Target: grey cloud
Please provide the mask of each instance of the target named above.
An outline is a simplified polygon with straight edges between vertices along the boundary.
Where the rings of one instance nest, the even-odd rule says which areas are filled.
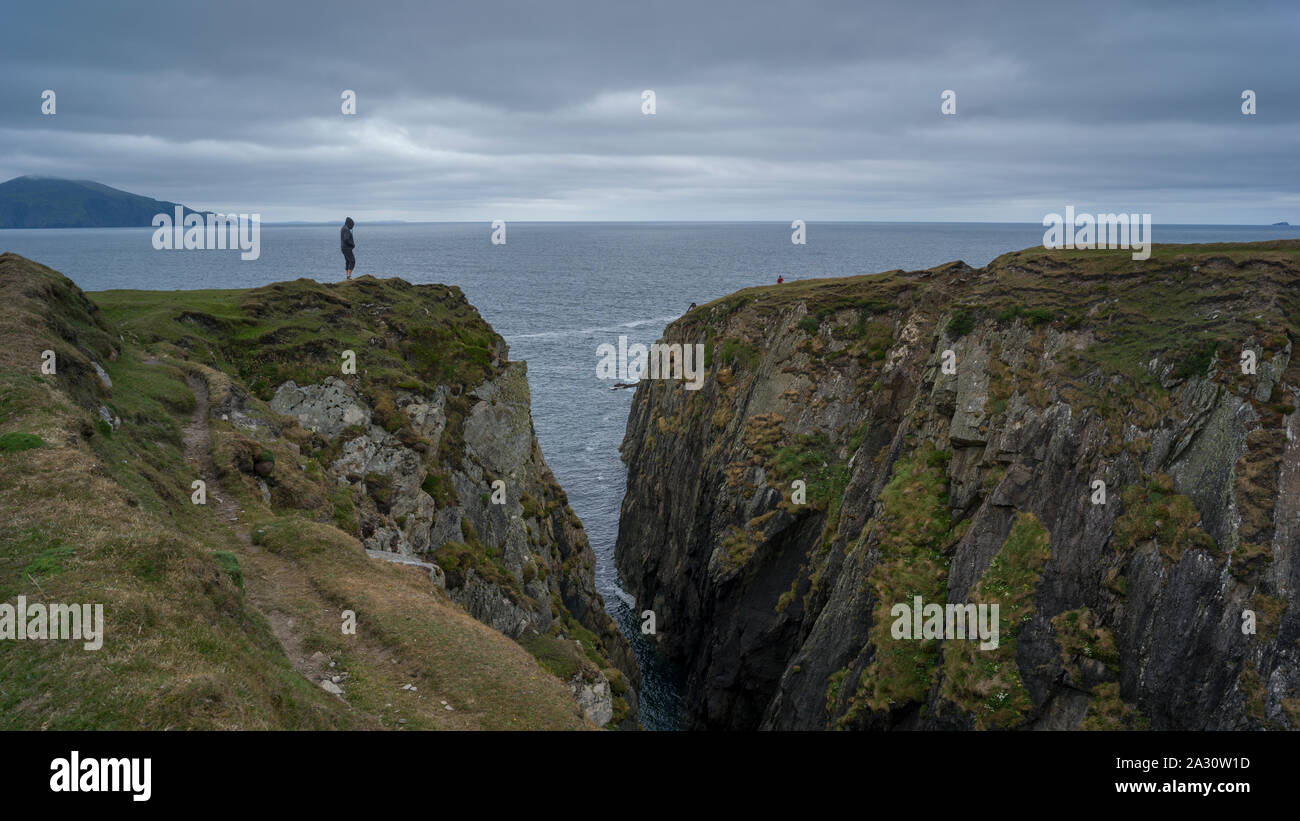
[[[654,3],[226,3],[195,6],[150,3],[27,5],[11,14],[9,46],[0,56],[0,178],[33,172],[88,178],[201,207],[260,212],[268,219],[333,219],[341,210],[368,218],[492,219],[946,219],[1033,220],[1068,203],[1104,210],[1150,210],[1160,222],[1297,222],[1295,128],[1300,110],[1293,56],[1300,14],[1291,3],[1257,3],[1246,10],[1210,3],[1072,4]],[[41,117],[38,96],[45,87],[60,93],[57,117]],[[348,87],[359,93],[358,117],[339,114],[339,92]],[[1259,115],[1241,116],[1239,94],[1246,87],[1259,94]],[[658,93],[658,114],[641,116],[639,94],[646,87]],[[958,116],[939,115],[939,93],[957,90]]]

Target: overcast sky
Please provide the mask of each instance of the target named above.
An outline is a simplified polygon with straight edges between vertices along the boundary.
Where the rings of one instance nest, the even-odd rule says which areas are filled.
[[[262,214],[265,220],[406,219],[467,220],[975,220],[1039,222],[1051,210],[1151,212],[1156,223],[1300,223],[1300,3],[1099,3],[855,2],[565,2],[351,2],[50,2],[6,3],[0,66],[0,180],[28,173],[83,178],[205,209]],[[342,90],[357,92],[357,115],[340,113]],[[957,115],[941,115],[941,92],[956,91]],[[1242,115],[1242,90],[1257,92],[1257,115]],[[45,88],[58,94],[54,117],[39,111]],[[657,114],[642,115],[642,90],[655,91]]]

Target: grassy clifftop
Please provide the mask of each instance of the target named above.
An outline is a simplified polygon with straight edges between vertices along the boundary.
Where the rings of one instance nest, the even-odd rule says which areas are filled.
[[[870,276],[807,280],[745,289],[696,308],[668,327],[666,338],[714,339],[718,353],[729,338],[732,352],[757,349],[764,323],[785,316],[793,305],[802,304],[806,312],[800,328],[811,333],[827,323],[823,344],[835,356],[860,356],[879,361],[891,341],[893,318],[916,309],[944,317],[957,338],[969,333],[980,320],[995,320],[1005,327],[1019,320],[1032,327],[1070,331],[1086,327],[1096,340],[1083,354],[1089,362],[1150,383],[1151,375],[1144,366],[1153,357],[1168,358],[1189,368],[1209,364],[1210,350],[1225,351],[1258,331],[1269,352],[1285,344],[1278,331],[1299,332],[1300,296],[1292,286],[1295,268],[1300,262],[1300,239],[1243,244],[1154,245],[1150,260],[1133,261],[1128,250],[1055,250],[1035,248],[1004,254],[979,270],[955,262],[924,271],[892,271]]]
[[[374,436],[395,449],[419,442],[410,413],[383,405],[401,393],[445,392],[452,401],[504,369],[504,346],[455,289],[368,280],[331,288],[303,280],[253,291],[158,294],[117,292],[93,300],[57,272],[12,254],[0,256],[0,437],[0,600],[104,604],[103,648],[88,652],[79,641],[0,640],[0,725],[10,728],[577,729],[592,726],[569,686],[512,639],[470,615],[420,568],[371,559],[362,548],[361,522],[383,494],[381,479],[350,485],[326,470],[340,447],[260,401],[285,379],[313,382],[338,371],[341,350],[356,350],[359,364],[351,390],[374,411]],[[573,626],[544,636],[562,655],[575,653],[569,633],[585,629],[566,607],[559,594],[560,621]],[[596,640],[590,668],[615,671]],[[192,504],[193,480],[206,480],[207,504]],[[475,560],[488,563],[495,542],[484,533]],[[42,351],[54,350],[57,373],[41,373]],[[356,614],[355,635],[340,629],[344,609]],[[453,432],[462,421],[449,400],[445,428]],[[451,433],[423,454],[432,465]]]
[[[394,385],[418,392],[444,383],[468,388],[480,385],[505,358],[505,344],[467,301],[459,288],[439,285],[413,285],[400,280],[365,278],[329,286],[305,278],[249,290],[207,290],[175,292],[118,290],[97,294],[95,300],[121,331],[143,345],[184,354],[246,382],[259,399],[270,400],[275,386],[290,378],[306,384],[340,373],[340,355],[345,349],[357,352],[363,392],[391,391]]]

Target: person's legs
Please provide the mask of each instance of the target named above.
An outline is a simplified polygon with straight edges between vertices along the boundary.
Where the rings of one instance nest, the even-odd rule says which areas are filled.
[[[345,261],[346,267],[345,271],[347,280],[350,280],[355,266],[355,258],[350,254],[345,254]]]

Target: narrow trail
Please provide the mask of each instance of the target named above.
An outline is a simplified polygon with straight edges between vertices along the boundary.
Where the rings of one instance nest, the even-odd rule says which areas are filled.
[[[296,670],[318,687],[342,671],[332,671],[320,652],[309,656],[304,648],[304,637],[296,628],[295,619],[275,607],[272,590],[284,590],[288,585],[288,568],[266,567],[266,563],[275,564],[274,558],[260,551],[253,541],[250,527],[241,521],[242,510],[230,494],[221,485],[211,453],[210,406],[208,386],[203,378],[190,374],[186,380],[195,397],[195,408],[190,421],[183,429],[183,438],[186,458],[206,484],[206,495],[212,509],[237,537],[249,553],[259,554],[256,570],[245,574],[246,591],[255,607],[266,617],[273,631]]]
[[[184,428],[182,434],[186,458],[206,484],[206,493],[208,501],[216,503],[211,507],[252,553],[258,551],[253,543],[249,529],[240,522],[240,509],[233,499],[220,486],[215,465],[211,457],[211,438],[209,422],[209,394],[206,381],[192,374],[187,377],[187,383],[195,396],[195,408],[190,421]]]

